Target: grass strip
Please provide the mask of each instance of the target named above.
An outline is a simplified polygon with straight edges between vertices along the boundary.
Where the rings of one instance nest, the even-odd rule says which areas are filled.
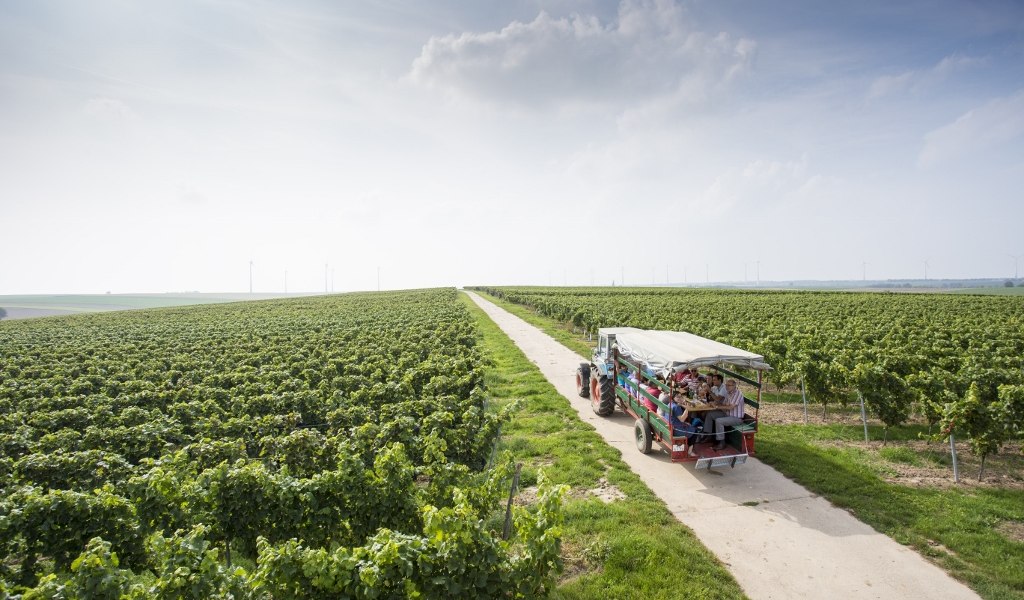
[[[846,509],[857,518],[900,543],[907,544],[988,599],[1024,599],[1024,542],[1011,540],[1001,529],[1002,524],[1024,524],[1024,491],[984,487],[912,487],[889,482],[883,478],[875,453],[858,446],[827,443],[849,439],[849,427],[808,425],[764,426],[758,434],[758,457],[813,492],[822,495],[835,505]],[[878,453],[894,462],[907,462],[909,450],[891,447]]]
[[[503,429],[498,451],[508,452],[523,465],[521,484],[526,499],[540,469],[554,482],[568,484],[572,490],[565,503],[566,518],[562,554],[567,568],[551,598],[580,599],[603,598],[744,598],[742,590],[720,561],[700,543],[691,530],[676,520],[665,505],[622,461],[619,451],[607,445],[594,429],[580,420],[576,412],[494,322],[465,295],[461,296],[477,323],[481,346],[493,363],[485,376],[489,398],[496,407],[518,400],[522,406]],[[607,503],[598,494],[621,498]]]
[[[894,446],[872,452],[853,443],[863,439],[863,429],[841,425],[783,425],[763,424],[757,438],[758,458],[835,505],[846,509],[858,519],[900,543],[908,545],[989,600],[1024,599],[1024,543],[1019,533],[1024,527],[1024,490],[985,487],[912,487],[886,481],[879,456],[898,462],[927,459],[904,456],[910,451]],[[587,341],[562,324],[520,305],[515,305],[486,294],[479,294],[546,332],[567,347],[588,357]],[[916,440],[926,429],[917,425],[890,429],[889,441]],[[778,394],[778,401],[799,402],[799,394]],[[880,438],[880,427],[870,427],[873,438]]]

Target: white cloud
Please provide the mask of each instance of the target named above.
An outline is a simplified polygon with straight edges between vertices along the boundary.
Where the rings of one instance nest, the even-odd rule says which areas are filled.
[[[924,146],[918,157],[918,165],[922,167],[932,167],[965,156],[974,155],[1001,145],[1024,135],[1024,89],[1011,96],[995,99],[962,115],[953,122],[930,132],[924,136]]]
[[[953,54],[942,59],[931,71],[937,75],[944,76],[953,73],[957,71],[967,69],[984,64],[988,61],[984,58],[972,57],[958,54]]]
[[[919,76],[918,72],[909,71],[896,75],[884,75],[874,80],[869,88],[868,95],[868,99],[877,99],[907,89]]]
[[[691,208],[702,207],[717,214],[723,214],[738,206],[773,205],[808,197],[814,197],[829,185],[830,179],[821,175],[808,173],[809,158],[805,155],[799,160],[782,161],[778,160],[757,159],[749,162],[741,169],[732,169],[718,176]]]
[[[136,124],[141,120],[138,114],[125,103],[118,99],[103,97],[97,97],[89,100],[82,109],[85,114],[96,119],[103,119],[123,122],[129,124]]]
[[[696,97],[706,95],[706,90],[736,77],[748,67],[754,57],[756,46],[751,40],[737,39],[726,33],[710,34],[692,30],[681,7],[670,0],[622,1],[615,21],[604,24],[597,16],[577,14],[559,18],[542,11],[531,23],[515,21],[498,31],[453,34],[429,39],[412,65],[410,78],[417,83],[462,95],[508,104],[546,107],[569,104],[598,105],[684,93]]]
[[[174,194],[177,200],[181,204],[191,206],[200,206],[210,202],[207,196],[193,186],[184,183],[180,183],[175,186]]]
[[[945,57],[932,67],[927,69],[907,71],[896,75],[884,75],[877,78],[870,84],[867,96],[868,100],[874,100],[897,93],[910,91],[915,92],[940,82],[959,71],[966,70],[985,63],[985,58],[974,57],[957,54],[953,54]]]

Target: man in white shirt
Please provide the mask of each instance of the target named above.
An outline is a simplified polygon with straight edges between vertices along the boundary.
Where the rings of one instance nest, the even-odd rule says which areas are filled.
[[[712,373],[710,376],[711,381],[709,382],[711,386],[710,394],[711,398],[714,402],[719,402],[725,399],[727,392],[726,386],[723,381],[723,376],[719,373]]]

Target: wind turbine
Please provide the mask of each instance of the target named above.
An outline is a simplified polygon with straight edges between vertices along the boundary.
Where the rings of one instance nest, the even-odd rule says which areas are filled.
[[[927,259],[923,260],[924,266],[924,278],[926,282],[928,279],[928,270],[929,264]]]
[[[1014,279],[1019,279],[1018,270],[1018,261],[1022,258],[1024,258],[1024,254],[1020,255],[1016,255],[1008,254],[1008,256],[1014,260],[1015,267],[1014,270]]]
[[[252,294],[253,292],[253,260],[249,260],[249,293]]]
[[[284,293],[287,294],[287,286],[288,272],[287,267],[284,271]]]

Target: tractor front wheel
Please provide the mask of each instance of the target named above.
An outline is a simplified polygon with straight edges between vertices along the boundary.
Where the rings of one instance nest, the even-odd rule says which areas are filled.
[[[590,375],[590,365],[586,363],[582,363],[576,372],[576,387],[579,397],[586,398],[590,397],[591,378]]]

